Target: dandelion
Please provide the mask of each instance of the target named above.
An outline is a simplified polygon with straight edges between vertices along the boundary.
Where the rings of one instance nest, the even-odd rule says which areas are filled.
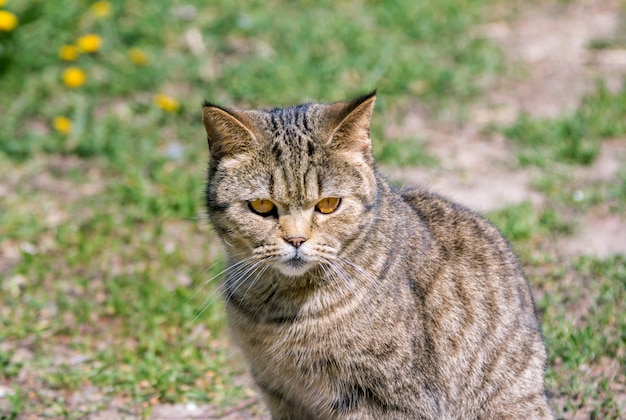
[[[87,53],[93,53],[98,51],[101,47],[102,43],[102,39],[99,35],[93,34],[89,34],[79,38],[77,41],[77,45],[80,51]]]
[[[91,13],[95,16],[100,18],[104,18],[108,17],[111,13],[111,9],[112,9],[110,2],[106,1],[98,1],[91,5]]]
[[[149,60],[149,58],[147,54],[142,50],[138,48],[131,48],[128,52],[128,56],[131,61],[132,62],[137,65],[142,66],[148,64]]]
[[[157,106],[162,109],[168,112],[176,112],[179,108],[179,104],[177,100],[173,98],[166,95],[160,94],[154,95],[154,101]]]
[[[12,13],[4,10],[0,10],[0,31],[9,32],[13,30],[18,24],[18,18]]]
[[[79,48],[73,45],[63,45],[59,50],[59,56],[62,60],[67,61],[74,61],[79,57],[80,53]]]
[[[70,132],[72,128],[72,124],[71,120],[65,117],[62,116],[58,116],[54,118],[52,123],[55,130],[60,133],[64,135],[66,135]]]
[[[62,78],[65,85],[71,88],[75,88],[80,86],[84,84],[86,80],[86,76],[85,72],[81,69],[77,67],[68,67],[63,73]]]

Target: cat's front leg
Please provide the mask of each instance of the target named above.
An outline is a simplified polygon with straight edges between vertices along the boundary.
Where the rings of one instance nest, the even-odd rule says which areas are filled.
[[[349,405],[336,402],[330,406],[326,403],[322,403],[316,407],[309,407],[307,408],[300,404],[290,401],[285,397],[279,393],[271,391],[266,391],[262,389],[262,394],[274,420],[376,420],[384,418],[395,419],[410,419],[407,416],[396,412],[392,413],[387,410],[383,410],[378,404],[362,399],[356,405],[354,399]]]
[[[261,387],[262,388],[261,392],[272,417],[272,420],[314,420],[316,417],[309,413],[300,406],[289,401],[282,395],[280,393],[268,390],[267,391]]]
[[[387,409],[383,409],[379,406],[377,404],[369,405],[365,403],[354,409],[347,411],[340,411],[333,414],[336,414],[328,418],[340,420],[378,420],[383,419],[406,420],[415,420],[436,418],[438,417],[430,417],[421,415],[418,413],[412,413],[410,414],[403,410]]]

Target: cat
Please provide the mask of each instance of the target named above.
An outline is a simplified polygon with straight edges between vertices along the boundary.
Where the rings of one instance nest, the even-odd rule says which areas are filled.
[[[351,101],[331,103],[314,103],[268,110],[243,110],[223,108],[205,101],[202,114],[210,151],[206,200],[210,221],[226,248],[228,266],[224,286],[227,316],[235,341],[241,347],[273,419],[529,419],[554,418],[544,386],[546,352],[528,283],[509,245],[496,228],[469,209],[421,188],[394,188],[388,184],[375,165],[370,136],[370,122],[376,97],[376,91]]]

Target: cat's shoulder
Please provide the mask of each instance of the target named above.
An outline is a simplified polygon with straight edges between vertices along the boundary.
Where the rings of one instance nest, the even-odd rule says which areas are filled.
[[[467,207],[425,188],[412,187],[395,190],[400,198],[408,205],[406,210],[411,218],[425,229],[423,235],[428,235],[441,246],[443,250],[449,252],[448,257],[454,253],[459,257],[476,259],[477,255],[482,253],[483,257],[497,256],[511,262],[512,266],[517,266],[516,258],[510,244],[496,226],[495,226],[483,216]],[[522,274],[519,278],[523,278]]]
[[[489,222],[484,216],[469,208],[425,187],[404,187],[396,190],[396,194],[401,198],[422,221],[431,227],[435,227],[443,231],[453,227],[456,229],[461,228],[476,232],[480,232],[489,236],[500,236],[498,229]]]
[[[472,210],[467,207],[425,187],[412,186],[395,189],[395,193],[415,211],[420,214],[428,218],[447,218],[451,217],[476,218],[483,218]]]

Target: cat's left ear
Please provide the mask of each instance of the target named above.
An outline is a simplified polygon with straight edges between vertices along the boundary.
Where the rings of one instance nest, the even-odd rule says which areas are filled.
[[[370,124],[376,97],[376,90],[349,102],[344,102],[336,103],[331,105],[331,111],[334,115],[335,125],[328,144],[334,147],[336,147],[367,152],[371,151]]]
[[[252,128],[253,124],[249,117],[242,111],[232,110],[223,108],[205,101],[203,105],[203,121],[207,135],[208,142],[212,157],[217,160],[225,156],[236,154],[248,149],[253,145],[258,144]]]

